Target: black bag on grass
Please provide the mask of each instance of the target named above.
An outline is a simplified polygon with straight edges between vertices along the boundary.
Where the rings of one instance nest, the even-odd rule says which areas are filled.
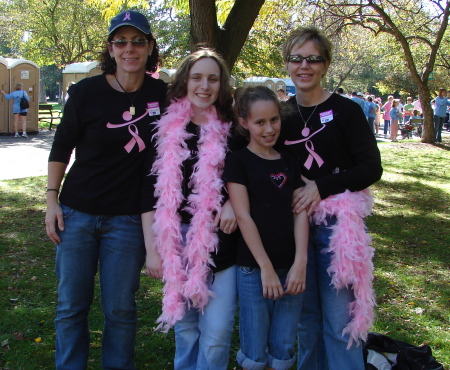
[[[428,345],[416,346],[408,343],[393,339],[384,335],[376,333],[369,333],[367,341],[364,345],[364,349],[370,349],[380,353],[386,352],[389,353],[396,353],[396,363],[391,368],[395,370],[444,370],[443,365],[437,362],[436,360],[432,355],[431,349]]]

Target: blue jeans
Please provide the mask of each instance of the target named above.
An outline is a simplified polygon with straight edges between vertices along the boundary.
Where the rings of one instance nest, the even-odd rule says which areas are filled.
[[[384,120],[384,135],[387,135],[389,131],[390,124],[390,120]]]
[[[86,368],[90,340],[88,324],[88,316],[94,293],[94,278],[99,267],[100,275],[101,301],[105,318],[102,343],[102,369],[135,369],[134,356],[137,315],[136,311],[135,294],[139,287],[140,272],[145,260],[145,249],[140,215],[107,216],[86,214],[62,205],[66,231],[58,232],[62,242],[56,247],[56,272],[58,279],[58,304],[55,322],[56,332],[56,368],[74,370]]]
[[[174,370],[226,370],[228,366],[235,313],[237,304],[236,281],[236,265],[220,271],[209,277],[208,288],[217,295],[210,300],[202,313],[194,308],[189,309],[181,320],[175,324],[175,337],[176,345],[174,365]],[[184,239],[189,225],[182,224],[182,231]]]
[[[441,134],[445,118],[446,117],[441,117],[434,115],[434,129],[435,141],[438,142],[442,142],[442,139]]]
[[[237,281],[240,309],[240,349],[237,355],[237,361],[240,366],[250,370],[264,370],[266,366],[278,370],[288,369],[294,365],[296,356],[295,357],[296,324],[298,323],[304,294],[290,295],[285,295],[277,300],[264,299],[261,277],[261,270],[257,268],[238,266]],[[277,269],[276,272],[280,278],[280,282],[284,286],[289,269]]]
[[[337,370],[364,370],[363,354],[361,340],[358,348],[355,344],[347,351],[348,335],[342,336],[343,329],[350,320],[348,305],[354,298],[352,289],[341,289],[337,291],[331,284],[331,278],[327,272],[331,262],[332,253],[324,253],[325,249],[329,247],[329,239],[332,232],[328,227],[336,223],[336,217],[327,217],[321,225],[310,224],[310,229],[308,251],[308,259],[306,281],[306,290],[304,294],[304,302],[298,326],[298,370],[324,369]]]

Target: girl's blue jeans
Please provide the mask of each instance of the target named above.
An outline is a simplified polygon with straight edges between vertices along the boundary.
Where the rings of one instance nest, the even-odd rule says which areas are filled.
[[[355,344],[347,351],[348,335],[342,336],[343,329],[350,320],[348,305],[355,299],[351,288],[336,290],[331,284],[331,278],[327,272],[333,254],[324,252],[329,246],[329,239],[332,232],[328,227],[336,223],[336,217],[327,217],[321,225],[310,224],[310,229],[308,251],[308,259],[306,281],[306,289],[304,293],[304,301],[298,326],[298,370],[344,370],[364,370],[363,352],[361,341],[358,348]]]
[[[238,266],[237,281],[240,310],[240,322],[239,326],[240,334],[240,349],[237,355],[237,363],[244,368],[251,370],[265,369],[266,366],[277,370],[287,370],[295,364],[295,345],[297,326],[302,305],[303,294],[291,295],[285,295],[277,300],[273,300],[264,298],[261,277],[261,270],[257,268]],[[284,286],[289,269],[276,269],[280,282]]]
[[[194,308],[188,309],[184,317],[175,325],[175,335],[176,347],[174,365],[174,370],[226,370],[228,366],[237,300],[236,285],[236,266],[231,266],[210,276],[208,282],[208,288],[216,295],[210,299],[203,313]],[[182,234],[184,239],[190,225],[182,224]]]
[[[88,324],[88,315],[94,294],[94,278],[98,269],[100,274],[101,301],[104,315],[104,323],[102,341],[102,369],[135,369],[134,353],[137,317],[135,295],[139,287],[140,272],[145,260],[145,249],[140,215],[107,216],[86,214],[62,205],[66,230],[58,232],[62,242],[56,247],[56,272],[58,279],[58,304],[55,322],[56,332],[56,369],[86,369],[90,340]]]

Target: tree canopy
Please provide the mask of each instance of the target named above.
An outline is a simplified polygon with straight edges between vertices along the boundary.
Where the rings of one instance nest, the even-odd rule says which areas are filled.
[[[104,48],[109,20],[120,11],[131,8],[144,12],[148,17],[160,48],[165,67],[172,68],[200,44],[213,47],[222,54],[233,74],[240,80],[250,76],[287,77],[280,53],[282,43],[291,30],[299,26],[313,24],[322,29],[332,39],[334,47],[334,60],[327,75],[326,87],[331,90],[341,86],[348,90],[367,90],[383,94],[420,95],[425,115],[425,142],[432,142],[432,113],[429,102],[431,97],[441,87],[450,83],[450,34],[448,28],[450,0],[363,0],[356,2],[349,0],[111,0],[0,0],[0,48],[2,56],[27,58],[42,66],[55,64],[61,68],[70,63],[97,59],[98,53]],[[32,10],[24,16],[23,8]]]

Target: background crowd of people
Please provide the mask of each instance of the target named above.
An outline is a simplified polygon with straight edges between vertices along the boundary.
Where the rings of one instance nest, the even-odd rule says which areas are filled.
[[[408,134],[403,133],[414,130],[420,135],[423,131],[423,126],[420,122],[423,117],[423,111],[419,97],[415,100],[411,97],[406,97],[406,105],[401,98],[395,99],[393,95],[389,95],[384,104],[381,98],[371,94],[353,91],[351,94],[345,94],[343,88],[338,88],[335,93],[349,98],[359,104],[363,110],[372,131],[375,135],[379,135],[380,123],[383,122],[383,132],[384,138],[389,138],[392,142],[396,143],[400,132],[403,139],[411,136]],[[446,123],[450,123],[450,94],[447,89],[441,88],[436,98],[432,99],[431,104],[433,110],[434,134],[436,142],[442,142],[442,131]],[[404,127],[403,131],[399,131],[400,127]]]

